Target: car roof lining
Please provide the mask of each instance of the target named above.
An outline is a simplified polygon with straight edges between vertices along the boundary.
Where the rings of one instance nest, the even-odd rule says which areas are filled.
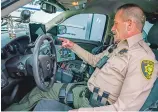
[[[118,7],[124,4],[129,3],[134,3],[138,5],[143,8],[145,12],[150,13],[157,13],[158,15],[158,0],[106,0],[106,3],[105,0],[77,0],[77,2],[86,3],[85,8],[82,13],[90,13],[105,14],[107,15],[115,11],[117,8]],[[2,14],[1,17],[3,17],[7,15],[13,11],[14,10],[15,10],[23,5],[24,5],[32,1],[30,0],[25,0],[27,1],[22,0],[18,0],[20,1],[16,2],[8,7],[3,9],[2,11],[1,9]],[[72,2],[74,2],[74,0],[48,0],[53,3],[58,2],[58,4],[61,4],[64,8],[68,10],[72,10],[75,11],[75,8],[72,7],[76,7],[72,5]]]
[[[88,11],[100,13],[105,14],[110,13],[115,10],[116,10],[116,8],[124,4],[131,3],[137,4],[138,5],[143,8],[145,12],[154,12],[158,11],[158,0],[105,0],[107,1],[103,0],[76,0],[79,2],[87,1],[86,4],[85,9],[86,9],[85,11],[89,10]],[[57,0],[57,2],[58,2],[62,5],[67,9],[72,10],[70,9],[75,10],[71,7],[73,7],[72,4],[72,2],[75,0]]]

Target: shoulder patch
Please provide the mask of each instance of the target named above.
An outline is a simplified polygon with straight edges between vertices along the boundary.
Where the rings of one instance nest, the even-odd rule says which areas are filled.
[[[152,74],[154,70],[154,62],[150,60],[143,60],[141,63],[141,68],[143,76],[145,76],[145,78],[149,80],[150,79],[151,79]]]

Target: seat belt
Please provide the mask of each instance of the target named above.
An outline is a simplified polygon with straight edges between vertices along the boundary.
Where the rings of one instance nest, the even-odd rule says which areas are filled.
[[[103,56],[103,58],[102,58],[97,62],[96,67],[100,69],[101,67],[102,69],[103,65],[104,65],[108,62],[106,61],[110,58],[108,56],[110,55],[117,46],[117,44],[115,44],[111,45],[111,46],[108,50],[108,55]]]

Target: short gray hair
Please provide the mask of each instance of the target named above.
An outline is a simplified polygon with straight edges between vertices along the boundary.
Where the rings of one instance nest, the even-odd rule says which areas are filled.
[[[121,10],[123,11],[123,16],[122,14],[124,20],[125,19],[132,18],[136,21],[134,22],[137,22],[137,26],[141,31],[143,29],[146,19],[146,17],[144,13],[142,8],[139,6],[135,4],[127,4],[120,6],[117,10],[117,12]]]

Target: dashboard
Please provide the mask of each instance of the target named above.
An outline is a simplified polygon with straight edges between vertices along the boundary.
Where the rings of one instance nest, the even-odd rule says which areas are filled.
[[[17,38],[10,38],[8,33],[7,32],[5,33],[1,33],[1,93],[2,93],[1,97],[4,101],[6,96],[10,96],[14,95],[18,90],[19,92],[18,85],[21,90],[22,85],[25,85],[24,81],[29,81],[30,83],[30,79],[33,79],[33,83],[35,83],[34,80],[33,76],[32,61],[32,56],[34,51],[35,43],[30,35],[25,32],[17,32],[16,37]],[[74,76],[72,69],[77,70],[75,71],[79,70],[81,65],[82,61],[76,61],[76,57],[75,53],[68,49],[64,48],[63,49],[58,41],[55,46],[57,59],[57,71],[58,77],[56,77],[56,81],[61,82],[69,82],[75,80],[80,80],[80,75],[76,75]],[[47,41],[49,40],[44,40],[39,50],[39,55],[48,55],[51,53],[51,49],[50,42]],[[28,82],[25,84],[28,85]]]
[[[16,34],[16,38],[10,38],[8,33],[1,33],[1,94],[2,92],[1,98],[5,100],[5,97],[14,95],[18,90],[19,92],[18,85],[21,91],[21,89],[24,84],[23,84],[26,80],[26,85],[28,85],[30,81],[30,79],[34,81],[32,85],[30,83],[30,87],[25,87],[29,89],[33,84],[35,84],[33,76],[33,63],[32,58],[36,40],[35,42],[32,38],[36,39],[37,35],[36,34],[34,38],[29,36],[34,36],[22,31],[23,32],[17,32]],[[60,42],[57,42],[54,37],[52,37],[54,40],[57,59],[57,73],[56,82],[68,83],[69,82],[76,81],[80,81],[82,77],[77,73],[80,69],[82,61],[78,61],[77,62],[75,53],[68,49],[64,48],[61,47]],[[50,55],[52,50],[51,49],[50,43],[48,40],[44,40],[39,50],[39,55]],[[41,30],[36,30],[39,31]],[[73,72],[76,71],[75,73]],[[13,96],[14,97],[17,95]]]
[[[7,61],[11,58],[19,55],[24,55],[26,51],[27,46],[29,43],[30,39],[31,38],[24,33],[25,32],[20,32],[17,36],[17,38],[9,38],[9,36],[6,32],[6,34],[1,34],[1,44],[2,42],[1,47],[1,70],[3,71],[5,69],[5,65],[6,61]]]
[[[28,44],[29,44],[29,40],[27,39],[30,37],[26,36],[23,36],[23,38],[18,39],[9,43],[5,46],[2,48],[1,49],[1,59],[3,60],[7,59],[11,56],[20,55],[24,55]]]

